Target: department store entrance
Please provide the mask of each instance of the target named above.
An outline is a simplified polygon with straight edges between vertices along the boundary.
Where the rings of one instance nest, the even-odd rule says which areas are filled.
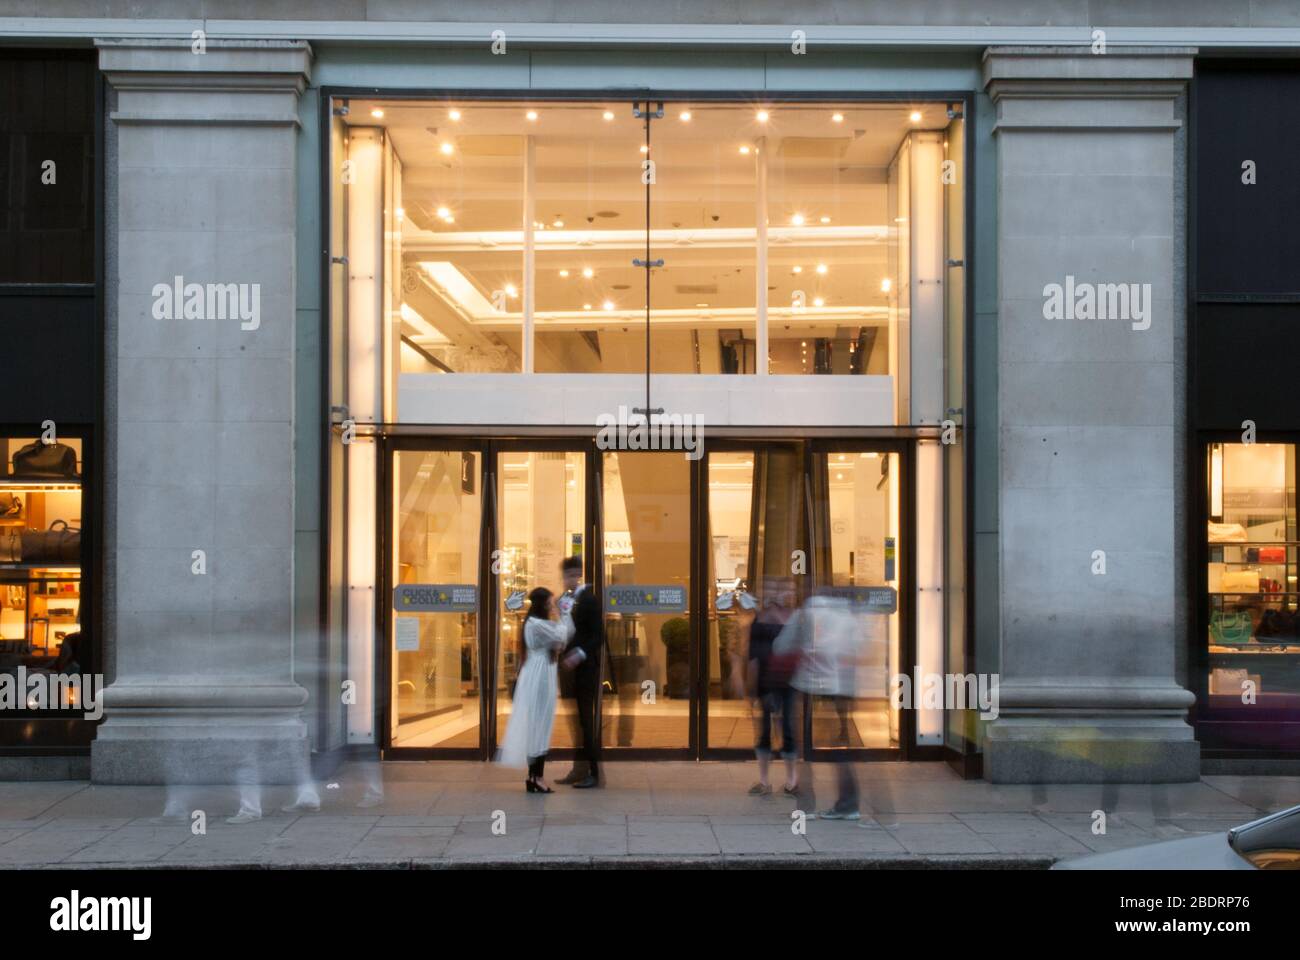
[[[381,460],[381,559],[382,632],[380,682],[389,694],[380,710],[383,754],[392,759],[488,759],[494,755],[508,721],[529,591],[538,585],[561,591],[560,560],[577,555],[604,608],[607,645],[602,678],[600,734],[607,759],[719,759],[752,756],[756,712],[746,686],[748,632],[756,617],[786,618],[816,591],[847,598],[860,644],[852,701],[802,696],[800,751],[812,760],[846,750],[863,759],[902,759],[912,738],[912,712],[890,705],[888,679],[912,663],[910,442],[894,440],[713,440],[695,461],[680,452],[601,450],[591,438],[507,439],[389,436]],[[577,737],[574,704],[563,675],[551,756],[570,755]]]

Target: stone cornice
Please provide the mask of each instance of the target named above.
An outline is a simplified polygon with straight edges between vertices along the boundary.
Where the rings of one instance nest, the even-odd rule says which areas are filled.
[[[312,54],[309,44],[301,41],[208,41],[204,53],[194,53],[190,41],[166,40],[96,40],[102,70],[108,83],[119,93],[119,104],[111,119],[120,124],[297,125],[296,101],[309,80]]]

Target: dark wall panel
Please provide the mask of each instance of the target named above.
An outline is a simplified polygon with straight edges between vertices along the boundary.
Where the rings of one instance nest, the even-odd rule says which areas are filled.
[[[1196,340],[1195,391],[1196,427],[1205,430],[1240,430],[1243,419],[1254,420],[1260,432],[1300,431],[1300,304],[1201,304],[1196,312]]]
[[[1196,274],[1198,294],[1300,294],[1300,123],[1295,122],[1300,98],[1300,70],[1295,66],[1224,69],[1202,63],[1197,68],[1195,117]],[[1256,164],[1256,184],[1242,184],[1243,162],[1248,160]]]
[[[93,54],[50,51],[0,51],[0,283],[89,283],[94,281],[94,183],[95,71]]]
[[[96,368],[96,299],[88,296],[25,296],[0,295],[0,423],[38,423],[45,419],[67,422],[95,423],[100,409]]]

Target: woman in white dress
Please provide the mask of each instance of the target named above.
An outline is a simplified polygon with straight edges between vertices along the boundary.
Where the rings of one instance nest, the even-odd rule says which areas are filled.
[[[518,673],[507,729],[498,754],[498,763],[518,768],[527,765],[529,773],[525,783],[527,792],[553,793],[543,778],[543,767],[551,737],[557,702],[557,657],[574,633],[574,624],[567,609],[557,621],[554,593],[539,586],[529,594],[530,607],[524,623],[526,658]]]

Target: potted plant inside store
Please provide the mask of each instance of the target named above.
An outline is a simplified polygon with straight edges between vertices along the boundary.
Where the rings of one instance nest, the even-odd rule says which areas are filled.
[[[689,622],[686,618],[675,617],[666,621],[661,628],[661,639],[666,647],[667,677],[665,696],[672,698],[685,698],[689,696],[690,669],[689,664],[690,645]]]

